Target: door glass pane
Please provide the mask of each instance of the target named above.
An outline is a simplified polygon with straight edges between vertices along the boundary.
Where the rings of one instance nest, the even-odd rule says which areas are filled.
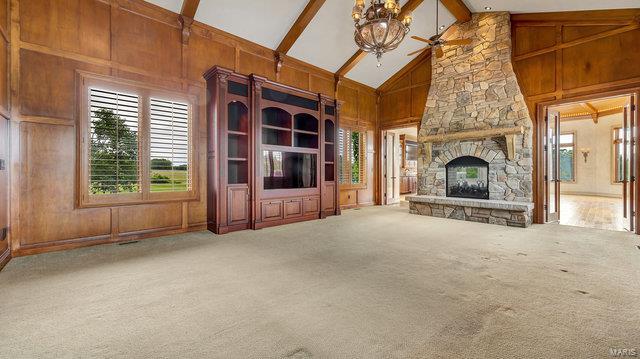
[[[555,197],[556,199],[556,187],[555,185],[557,177],[556,170],[557,166],[556,162],[557,156],[556,140],[555,133],[557,132],[555,126],[555,119],[550,115],[549,124],[549,128],[547,136],[548,141],[547,145],[548,147],[547,156],[548,154],[547,162],[548,192],[548,212],[551,214],[557,212]]]

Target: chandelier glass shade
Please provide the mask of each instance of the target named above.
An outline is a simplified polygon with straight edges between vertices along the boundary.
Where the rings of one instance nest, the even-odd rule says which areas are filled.
[[[408,32],[412,19],[410,15],[406,15],[400,20],[398,19],[400,12],[400,6],[398,0],[371,0],[369,8],[364,12],[365,0],[356,0],[352,13],[352,17],[355,23],[354,39],[359,48],[366,52],[375,54],[378,61],[378,66],[381,66],[381,59],[383,54],[397,48]]]

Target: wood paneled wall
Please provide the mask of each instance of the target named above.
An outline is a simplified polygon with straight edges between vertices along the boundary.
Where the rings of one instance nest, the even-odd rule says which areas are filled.
[[[345,102],[341,105],[340,116],[340,127],[346,127],[359,129],[367,133],[367,177],[366,186],[358,188],[354,188],[350,186],[341,186],[339,202],[342,208],[350,208],[371,205],[378,203],[379,194],[378,187],[378,163],[377,159],[379,151],[378,143],[376,143],[374,134],[376,130],[378,122],[377,109],[377,95],[374,89],[345,78],[341,78],[338,85],[337,94],[338,99]]]
[[[252,73],[289,85],[334,97],[336,93],[343,102],[344,122],[375,123],[375,93],[371,88],[346,80],[337,88],[333,74],[286,56],[281,71],[276,73],[275,53],[271,50],[197,22],[192,25],[188,42],[183,42],[182,27],[176,14],[140,0],[11,0],[11,104],[12,151],[11,158],[11,240],[13,255],[19,255],[203,229],[206,221],[206,120],[205,105],[208,99],[202,74],[213,65],[220,65],[244,74]],[[197,151],[198,171],[194,176],[199,193],[198,200],[192,201],[79,209],[76,204],[78,185],[76,178],[77,146],[77,93],[76,74],[78,70],[132,80],[198,97]]]
[[[0,169],[0,270],[7,263],[10,257],[10,253],[8,233],[6,237],[2,239],[2,229],[8,227],[9,223],[9,150],[10,143],[9,138],[9,123],[11,110],[10,103],[9,70],[10,33],[9,20],[9,0],[0,0],[0,90],[0,160],[4,161],[3,166],[5,168]]]
[[[537,124],[538,116],[538,105],[545,102],[640,86],[640,24],[640,9],[530,14],[519,14],[511,16],[514,67],[519,83],[527,102],[532,120]],[[536,221],[542,221],[542,203],[542,191],[538,190],[541,180],[536,178],[541,175],[535,168],[542,168],[541,158],[537,153],[540,148],[537,144],[537,137],[534,133],[534,196],[536,200]]]
[[[380,97],[379,113],[380,125],[381,129],[403,127],[405,126],[420,125],[424,111],[431,81],[431,71],[432,67],[430,51],[425,51],[413,60],[400,71],[382,85],[378,90]]]

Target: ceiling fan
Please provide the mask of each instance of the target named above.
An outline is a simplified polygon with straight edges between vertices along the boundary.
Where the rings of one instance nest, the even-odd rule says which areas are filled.
[[[437,58],[440,58],[444,56],[444,51],[442,50],[442,46],[447,46],[466,45],[471,44],[472,40],[466,38],[458,39],[446,40],[442,38],[444,34],[448,31],[450,27],[441,33],[439,32],[441,28],[439,27],[438,6],[439,1],[436,1],[436,35],[435,35],[428,39],[422,37],[416,36],[411,36],[411,38],[420,41],[424,42],[428,44],[427,46],[419,50],[407,54],[407,56],[412,56],[422,52],[426,49],[430,47],[434,50]]]

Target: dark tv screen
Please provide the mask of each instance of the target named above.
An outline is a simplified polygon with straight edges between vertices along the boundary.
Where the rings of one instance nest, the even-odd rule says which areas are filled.
[[[317,178],[317,154],[264,150],[262,160],[263,162],[264,190],[279,189],[313,188],[317,186],[316,180]]]

